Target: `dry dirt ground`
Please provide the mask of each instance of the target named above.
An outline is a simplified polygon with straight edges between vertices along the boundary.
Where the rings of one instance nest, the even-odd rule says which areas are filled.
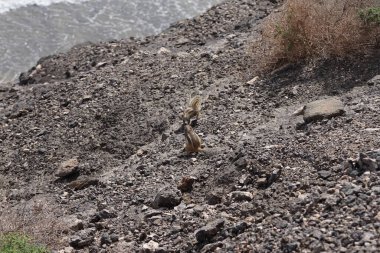
[[[366,83],[380,72],[380,52],[367,56],[327,60],[309,64],[292,65],[259,77],[254,83],[246,83],[255,77],[254,61],[249,54],[250,43],[259,33],[259,24],[276,6],[275,1],[228,0],[196,18],[178,22],[159,35],[145,38],[80,45],[66,53],[43,58],[29,72],[21,74],[19,83],[0,85],[0,232],[22,229],[57,252],[378,252],[380,247],[380,173],[375,161],[380,162],[380,96],[380,82]],[[193,123],[194,129],[204,141],[205,151],[198,154],[185,154],[182,150],[185,140],[179,116],[190,97],[197,94],[203,97],[201,117]],[[345,114],[304,124],[302,116],[292,115],[296,110],[309,102],[333,96],[343,101]],[[346,161],[366,152],[375,164],[371,167],[356,161],[351,165]],[[57,176],[57,170],[65,166],[67,175]]]

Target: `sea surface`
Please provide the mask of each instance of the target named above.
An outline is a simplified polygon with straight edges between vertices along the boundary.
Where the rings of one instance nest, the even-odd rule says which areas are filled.
[[[94,42],[131,37],[142,37],[158,33],[176,21],[186,18],[190,18],[200,14],[212,6],[224,0],[0,0],[0,83],[15,80],[21,72],[28,70],[42,57],[56,53],[66,51],[76,44],[89,41]]]

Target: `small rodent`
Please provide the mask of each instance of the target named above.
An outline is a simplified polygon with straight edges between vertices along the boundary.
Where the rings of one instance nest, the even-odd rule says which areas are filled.
[[[190,122],[191,118],[196,117],[197,121],[198,119],[200,114],[201,106],[201,97],[199,96],[194,96],[190,101],[188,106],[184,111],[182,117],[184,125],[185,124],[190,124]]]
[[[185,131],[186,143],[184,147],[185,151],[186,151],[189,153],[202,151],[203,150],[201,147],[202,142],[199,136],[194,132],[193,128],[189,125],[185,125],[184,127]]]

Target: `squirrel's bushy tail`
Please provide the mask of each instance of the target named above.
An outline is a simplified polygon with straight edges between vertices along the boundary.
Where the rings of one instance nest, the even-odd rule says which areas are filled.
[[[200,96],[196,96],[191,99],[189,104],[192,109],[199,112],[201,109],[201,98]]]

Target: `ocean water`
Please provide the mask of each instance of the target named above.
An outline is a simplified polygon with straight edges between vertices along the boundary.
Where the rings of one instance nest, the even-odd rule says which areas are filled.
[[[15,80],[21,72],[26,71],[36,63],[39,58],[59,52],[66,51],[76,44],[88,41],[95,42],[126,38],[131,36],[141,37],[158,33],[169,26],[173,22],[198,15],[214,5],[222,2],[224,0],[0,0],[0,82],[5,82]]]

